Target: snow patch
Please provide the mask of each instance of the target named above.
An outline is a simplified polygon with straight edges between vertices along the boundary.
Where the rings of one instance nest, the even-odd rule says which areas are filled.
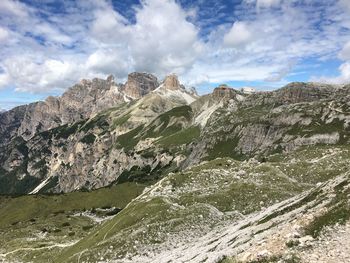
[[[53,177],[49,177],[47,178],[38,185],[34,190],[29,193],[30,194],[35,194],[39,192],[44,186],[48,184],[49,180]]]

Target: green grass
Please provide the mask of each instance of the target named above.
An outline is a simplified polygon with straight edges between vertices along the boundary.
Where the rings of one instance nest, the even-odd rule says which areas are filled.
[[[188,144],[199,138],[200,134],[200,129],[197,125],[193,127],[187,128],[166,137],[164,137],[157,141],[158,144],[165,148],[171,147],[172,146],[176,146],[186,144]]]
[[[210,148],[207,151],[208,156],[204,159],[207,160],[212,160],[216,158],[229,157],[231,157],[238,160],[243,160],[245,157],[241,153],[237,152],[236,148],[238,144],[239,140],[238,136],[233,138],[229,138],[225,140],[220,139]]]
[[[133,149],[137,144],[139,140],[138,136],[145,126],[141,125],[140,126],[124,134],[118,136],[116,142],[116,147],[119,148],[123,148],[127,151],[129,151]]]
[[[120,126],[124,124],[129,120],[130,116],[131,115],[127,114],[121,117],[119,117],[115,119],[113,119],[112,128],[113,129],[118,128],[116,127]]]
[[[2,215],[0,218],[0,228],[8,226],[15,222],[22,222],[37,217],[44,217],[60,211],[79,211],[94,208],[92,207],[115,206],[121,208],[125,207],[130,201],[141,193],[144,187],[142,184],[130,183],[121,184],[104,188],[89,192],[74,192],[65,194],[53,195],[34,195],[15,197],[3,197],[0,199],[1,203],[0,214]]]
[[[348,203],[343,202],[331,208],[324,214],[320,216],[317,217],[311,224],[306,227],[305,232],[307,235],[311,235],[315,238],[319,236],[324,227],[336,224],[337,223],[341,224],[345,224],[350,218],[350,207]]]
[[[88,144],[93,144],[95,142],[96,138],[96,136],[94,134],[90,133],[89,133],[83,137],[80,141],[83,143]]]
[[[189,106],[181,106],[173,109],[160,115],[153,121],[151,123],[147,128],[147,129],[144,133],[143,138],[154,138],[158,137],[163,136],[163,137],[171,135],[182,130],[183,126],[181,122],[186,121],[184,122],[189,122],[192,117],[192,108]],[[172,125],[169,125],[170,121],[175,119],[179,120]]]
[[[334,188],[336,195],[330,203],[327,211],[321,215],[316,217],[310,224],[306,226],[304,230],[307,235],[311,235],[315,238],[317,238],[326,226],[331,226],[337,224],[344,224],[349,221],[350,217],[350,204],[348,198],[350,192],[349,183],[349,179],[344,181],[338,185]]]

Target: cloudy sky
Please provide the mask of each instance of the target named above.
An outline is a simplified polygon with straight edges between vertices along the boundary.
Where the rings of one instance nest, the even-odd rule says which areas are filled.
[[[334,83],[350,82],[350,0],[112,0],[0,0],[0,109],[8,109],[16,105],[44,98],[48,95],[59,95],[67,88],[82,78],[105,77],[111,73],[122,83],[129,72],[137,71],[154,73],[160,78],[170,73],[177,73],[185,84],[197,87],[200,93],[207,93],[218,83],[227,83],[235,87],[254,86],[263,89],[270,89],[282,86],[291,81],[318,81]]]

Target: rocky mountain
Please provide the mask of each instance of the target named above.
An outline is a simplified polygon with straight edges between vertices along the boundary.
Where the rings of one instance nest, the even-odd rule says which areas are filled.
[[[125,89],[115,86],[113,79],[102,80],[84,81],[70,89],[59,98],[49,98],[45,101],[17,108],[2,115],[4,126],[4,134],[13,125],[8,145],[4,142],[3,150],[0,155],[1,165],[0,183],[2,193],[36,192],[46,185],[53,187],[55,192],[65,192],[85,188],[89,189],[105,186],[117,180],[118,176],[131,169],[149,167],[153,168],[169,164],[173,157],[165,153],[156,153],[158,162],[151,158],[145,158],[133,152],[127,152],[125,145],[130,143],[126,138],[161,114],[179,106],[186,105],[194,101],[197,97],[179,84],[176,76],[172,75],[165,79],[164,83],[155,90],[136,101],[124,93]],[[157,83],[156,78],[148,74],[132,73],[129,77],[126,86],[140,82],[139,87],[133,86],[143,92],[153,89]],[[31,136],[22,130],[26,129],[36,133]],[[11,114],[19,118],[14,125],[14,119]],[[39,126],[44,131],[37,131]],[[59,126],[53,129],[48,126]],[[173,80],[169,85],[169,79]]]
[[[270,153],[289,152],[302,146],[321,144],[343,144],[348,142],[349,104],[349,94],[348,87],[338,87],[308,83],[292,83],[274,92],[262,92],[249,94],[224,86],[214,89],[213,93],[198,98],[182,86],[175,75],[170,75],[155,89],[140,99],[125,103],[126,95],[118,91],[111,77],[106,80],[82,81],[89,88],[88,95],[101,86],[107,97],[101,96],[106,108],[109,100],[115,106],[103,111],[100,103],[92,107],[79,117],[70,114],[81,121],[68,122],[69,118],[64,119],[69,123],[52,129],[47,129],[50,117],[43,118],[45,111],[40,111],[39,103],[28,107],[39,110],[41,116],[37,118],[33,127],[46,122],[44,132],[38,132],[32,137],[18,136],[2,149],[1,160],[2,193],[35,193],[39,191],[66,192],[82,189],[94,189],[125,180],[155,181],[168,172],[186,168],[219,157],[230,157],[242,160],[251,158],[266,159]],[[77,85],[63,95],[60,99],[50,98],[46,101],[65,101],[77,94],[81,94],[82,85]],[[133,73],[129,77],[126,87],[139,80],[143,88],[152,78],[145,73],[145,81],[141,81],[143,75]],[[22,134],[27,118],[19,119],[20,125],[17,131]],[[133,173],[147,174],[147,176],[134,178]],[[29,116],[27,107],[20,115]],[[23,108],[19,108],[14,111],[6,112],[6,116],[18,110]],[[95,116],[80,120],[89,114]],[[110,95],[114,87],[115,98]],[[66,112],[59,116],[68,116]],[[155,87],[150,84],[150,91]],[[48,105],[56,105],[52,102]]]
[[[158,86],[158,82],[156,77],[146,73],[131,73],[128,77],[126,85],[116,84],[113,76],[109,76],[106,80],[96,78],[92,80],[83,79],[77,84],[68,89],[61,97],[49,97],[44,101],[34,103],[17,107],[9,111],[0,114],[0,122],[1,126],[0,135],[0,145],[6,144],[8,141],[16,136],[20,136],[26,140],[30,139],[37,133],[70,123],[72,123],[89,118],[104,110],[133,99],[132,94],[132,90],[140,94],[137,98],[145,95]]]
[[[23,194],[16,198],[0,196],[0,213],[4,215],[0,222],[0,233],[4,237],[0,244],[0,260],[31,262],[272,262],[347,262],[346,246],[339,254],[338,261],[319,255],[325,240],[340,242],[331,231],[348,234],[349,206],[349,185],[350,85],[337,86],[315,83],[291,83],[275,91],[259,92],[249,89],[236,90],[224,85],[215,88],[211,94],[200,96],[194,90],[185,88],[174,74],[159,82],[152,74],[132,73],[125,84],[115,84],[112,77],[102,80],[83,81],[70,89],[60,97],[16,108],[1,114],[0,194]],[[316,255],[314,260],[310,255],[311,251]]]
[[[128,79],[126,83],[122,86],[121,90],[128,96],[134,99],[139,99],[158,87],[159,85],[158,81],[156,77],[150,74],[144,73],[140,73],[136,72],[128,75]]]

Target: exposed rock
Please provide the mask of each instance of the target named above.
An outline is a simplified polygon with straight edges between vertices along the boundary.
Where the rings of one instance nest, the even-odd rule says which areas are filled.
[[[181,87],[180,83],[176,74],[172,74],[167,76],[166,77],[163,82],[163,87],[170,90],[177,90],[181,88]]]
[[[283,88],[276,91],[277,97],[280,100],[285,103],[291,103],[306,102],[318,100],[328,98],[335,92],[336,87],[329,85],[312,83],[294,82],[289,84]]]
[[[45,101],[41,101],[18,107],[6,112],[0,113],[0,124],[1,122],[0,133],[0,144],[6,144],[9,140],[15,136],[21,136],[27,140],[33,137],[36,133],[48,130],[65,124],[74,122],[88,118],[99,112],[122,103],[127,99],[126,95],[133,98],[139,98],[147,94],[158,86],[157,78],[152,75],[144,73],[131,73],[124,89],[125,95],[121,87],[115,84],[114,76],[108,76],[106,80],[96,78],[92,80],[83,79],[77,84],[67,90],[62,96],[58,97],[49,96]]]
[[[252,94],[256,92],[256,89],[252,87],[244,87],[240,90],[245,94]]]
[[[237,94],[237,91],[231,88],[226,85],[220,85],[220,86],[214,89],[213,93],[213,97],[216,98],[223,98],[228,99],[235,98]]]
[[[26,105],[22,106],[19,106],[12,109],[8,111],[0,113],[0,146],[1,146],[9,141],[9,140],[17,135],[17,131],[21,124],[25,115],[27,107]]]
[[[151,74],[134,72],[128,75],[128,79],[123,89],[124,93],[130,97],[136,99],[140,98],[158,87],[159,85],[157,78]]]
[[[158,88],[133,103],[124,105],[126,88],[130,87],[147,92],[153,89],[156,84],[152,75],[140,73],[131,73],[126,87],[118,87],[111,75],[105,80],[98,79],[84,80],[70,89],[60,97],[49,97],[44,101],[17,108],[0,115],[0,131],[4,140],[9,141],[20,134],[26,141],[19,140],[8,145],[3,143],[0,153],[0,161],[4,175],[10,174],[22,179],[23,175],[40,180],[51,178],[58,178],[58,186],[54,191],[71,191],[84,187],[91,189],[105,186],[116,180],[123,172],[131,169],[156,168],[158,164],[160,169],[171,162],[181,170],[204,161],[226,156],[247,160],[253,158],[263,161],[267,159],[270,153],[281,153],[290,152],[302,146],[322,144],[342,144],[348,141],[347,124],[350,120],[349,112],[350,104],[347,99],[345,89],[337,89],[327,97],[323,91],[317,96],[291,92],[295,87],[286,87],[278,91],[255,93],[248,95],[225,86],[217,87],[212,94],[197,98],[181,85],[175,75],[168,76]],[[311,100],[318,96],[326,99],[300,103],[286,103],[281,105],[281,99],[294,101]],[[304,89],[298,85],[296,90]],[[314,90],[314,84],[309,86]],[[165,151],[168,155],[162,156]]]

